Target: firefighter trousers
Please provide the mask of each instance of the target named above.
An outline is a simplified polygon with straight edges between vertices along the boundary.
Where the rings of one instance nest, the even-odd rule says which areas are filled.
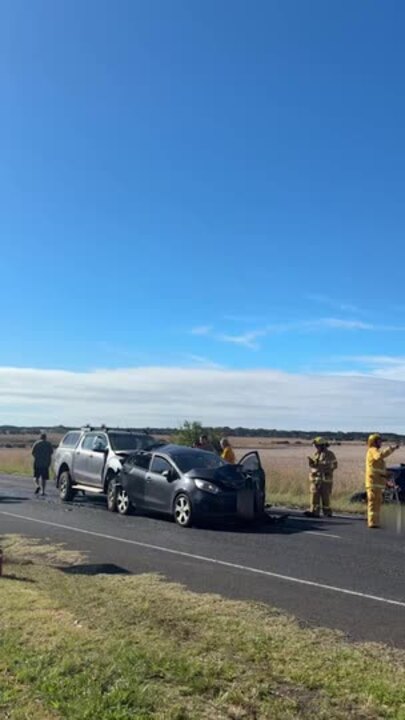
[[[322,511],[325,516],[332,516],[331,504],[332,482],[319,481],[317,482],[311,482],[310,493],[310,506],[311,512],[315,515],[320,515],[321,508],[322,506]]]
[[[380,517],[383,495],[383,489],[376,487],[367,487],[367,519],[369,528],[375,528],[380,526]]]

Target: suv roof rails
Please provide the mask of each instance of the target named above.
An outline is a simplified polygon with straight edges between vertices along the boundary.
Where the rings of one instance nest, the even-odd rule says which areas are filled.
[[[107,425],[102,425],[98,427],[88,424],[79,428],[83,431],[91,432],[94,431],[101,431],[108,432],[112,431],[119,432],[123,432],[143,434],[150,434],[147,429],[137,428],[110,427],[106,426]]]

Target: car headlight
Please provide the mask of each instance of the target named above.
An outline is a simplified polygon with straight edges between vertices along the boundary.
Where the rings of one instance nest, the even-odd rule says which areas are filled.
[[[208,492],[212,494],[217,494],[221,491],[220,490],[217,486],[207,481],[199,479],[195,479],[195,484],[197,488],[203,491]]]

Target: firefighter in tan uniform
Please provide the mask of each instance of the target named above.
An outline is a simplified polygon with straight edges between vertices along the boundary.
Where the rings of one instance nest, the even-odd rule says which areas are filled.
[[[385,458],[392,454],[400,446],[398,445],[382,448],[382,438],[380,434],[374,433],[368,437],[368,449],[366,459],[366,474],[367,512],[368,528],[380,528],[380,514],[383,497],[383,492],[386,486],[388,475],[385,462]]]
[[[333,473],[337,469],[338,465],[335,454],[329,448],[329,444],[326,439],[320,437],[316,437],[313,442],[315,448],[315,452],[313,456],[308,458],[310,470],[309,476],[310,484],[310,510],[305,513],[308,517],[319,517],[322,505],[323,516],[332,517],[331,498],[333,483]]]

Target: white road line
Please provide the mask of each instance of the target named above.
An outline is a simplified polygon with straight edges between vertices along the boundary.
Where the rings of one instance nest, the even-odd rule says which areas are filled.
[[[341,539],[341,536],[329,533],[324,532],[310,531],[305,531],[306,536],[308,534],[322,537],[324,538]]]
[[[119,537],[44,520],[35,519],[30,517],[5,511],[0,511],[1,515],[10,517],[74,532],[100,538],[161,552],[213,564],[220,566],[252,573],[284,581],[325,590],[350,596],[405,608],[405,601],[401,601],[369,594],[294,577],[218,559],[177,550],[139,541]]]

